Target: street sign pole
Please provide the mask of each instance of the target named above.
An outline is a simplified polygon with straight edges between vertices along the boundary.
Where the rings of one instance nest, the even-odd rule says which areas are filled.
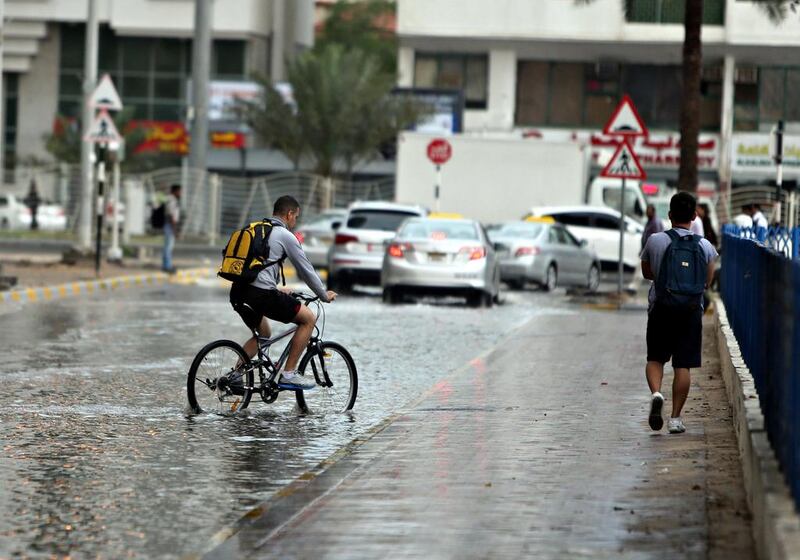
[[[434,207],[436,212],[440,212],[440,199],[441,177],[441,165],[436,164],[436,181],[434,197],[435,197],[435,202]]]
[[[113,177],[112,181],[113,195],[112,195],[114,203],[113,207],[111,248],[109,249],[108,256],[109,261],[122,261],[122,252],[119,243],[119,210],[121,197],[120,188],[120,169],[119,152],[117,152],[113,165]]]
[[[97,181],[98,187],[96,217],[96,240],[95,263],[95,270],[96,276],[99,276],[101,257],[102,229],[103,227],[104,201],[104,185],[106,180],[105,163],[105,147],[99,148],[99,154],[97,168]]]
[[[778,120],[777,127],[774,131],[774,151],[773,158],[777,166],[776,183],[776,197],[774,217],[774,223],[779,226],[781,222],[781,200],[782,190],[783,168],[783,146],[784,124],[784,120]]]
[[[620,199],[620,217],[619,240],[619,250],[618,273],[618,293],[620,297],[623,292],[623,280],[624,266],[623,259],[624,255],[625,213],[625,205],[624,205],[626,189],[626,179],[622,177],[622,187]]]

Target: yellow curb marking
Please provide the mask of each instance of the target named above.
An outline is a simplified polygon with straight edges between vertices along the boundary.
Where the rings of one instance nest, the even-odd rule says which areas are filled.
[[[65,285],[59,285],[57,288],[59,296],[63,298],[67,297],[68,293],[67,292],[67,286]]]
[[[36,301],[37,299],[37,294],[35,290],[31,288],[28,288],[25,292],[29,301]]]
[[[119,280],[115,278],[110,279],[110,283],[111,289],[116,289],[119,283]]]
[[[45,287],[41,290],[43,291],[43,295],[45,299],[49,300],[53,298],[53,292],[51,288],[49,287]]]
[[[22,300],[21,293],[19,292],[12,292],[11,297],[13,300],[18,302]]]
[[[78,295],[80,294],[81,288],[80,284],[76,283],[74,283],[73,285],[72,283],[72,288],[73,294]]]
[[[87,282],[86,284],[85,282],[85,288],[87,292],[87,293],[91,294],[94,290],[94,285],[93,287],[92,283]]]

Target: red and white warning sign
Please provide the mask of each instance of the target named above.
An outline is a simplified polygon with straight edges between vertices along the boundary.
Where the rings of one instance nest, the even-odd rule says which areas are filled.
[[[615,135],[627,137],[648,136],[649,133],[632,100],[626,93],[603,129],[603,133],[607,135]]]
[[[83,140],[94,143],[107,145],[116,142],[121,142],[122,138],[112,119],[107,110],[102,109],[96,117],[91,126],[88,133]]]
[[[646,174],[637,157],[627,140],[623,140],[619,145],[616,150],[610,161],[602,171],[600,175],[604,177],[626,179],[633,179],[642,180],[646,178]]]

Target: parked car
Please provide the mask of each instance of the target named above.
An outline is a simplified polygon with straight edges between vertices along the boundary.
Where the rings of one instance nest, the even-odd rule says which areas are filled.
[[[340,226],[347,216],[347,209],[331,209],[323,212],[298,228],[295,233],[311,263],[316,267],[326,268],[328,264],[328,254],[334,238],[334,226],[337,222]]]
[[[595,251],[602,265],[616,267],[619,260],[619,242],[620,212],[603,206],[564,206],[560,207],[533,207],[526,216],[542,217],[549,216],[566,227],[578,240],[587,240],[589,249]],[[627,269],[636,269],[639,265],[639,257],[643,225],[626,215],[624,236],[623,263]]]
[[[396,236],[387,246],[384,254],[381,279],[384,301],[391,303],[399,302],[405,295],[438,294],[466,296],[468,304],[475,306],[491,306],[499,297],[500,273],[495,251],[485,232],[478,222],[472,220],[458,219],[409,218],[403,225]]]
[[[558,286],[579,286],[593,292],[598,289],[600,281],[600,263],[595,252],[587,247],[588,241],[579,241],[562,225],[552,220],[540,219],[536,221],[524,221],[507,223],[490,234],[490,238],[497,248],[500,262],[500,278],[512,288],[520,289],[528,282],[534,282],[547,291],[552,291]]]
[[[393,238],[401,225],[407,218],[424,216],[427,212],[422,207],[385,202],[358,202],[351,205],[344,223],[337,229],[329,255],[328,268],[328,288],[337,291],[348,291],[354,283],[365,284],[379,284],[385,247],[384,242]]]
[[[30,209],[21,199],[12,194],[0,194],[0,229],[12,229],[17,230],[30,228],[32,217]],[[43,199],[37,209],[37,221],[39,229],[53,231],[64,231],[67,227],[67,221],[66,214],[62,206]]]

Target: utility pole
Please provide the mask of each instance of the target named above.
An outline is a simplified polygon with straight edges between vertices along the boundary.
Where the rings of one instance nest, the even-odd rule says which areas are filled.
[[[4,43],[2,36],[5,25],[4,16],[5,10],[4,8],[5,0],[0,0],[0,100],[4,99],[3,67]],[[5,181],[4,167],[5,145],[4,134],[0,134],[0,173],[4,173],[0,177],[0,187],[2,187]],[[0,102],[0,130],[5,130],[5,116],[4,103]]]
[[[98,25],[97,0],[88,0],[88,16],[86,28],[84,69],[81,156],[81,175],[82,181],[79,213],[78,236],[79,250],[87,252],[91,250],[91,246],[93,177],[91,157],[94,145],[84,139],[88,134],[94,118],[94,111],[90,104],[90,100],[97,83],[98,51],[99,36]]]
[[[781,202],[783,175],[783,150],[784,120],[779,120],[776,127],[773,131],[773,140],[774,144],[773,153],[773,159],[777,167],[775,200],[774,221],[775,225],[781,225],[782,211]]]
[[[192,117],[190,167],[197,169],[207,169],[208,138],[209,134],[208,119],[208,93],[210,73],[212,0],[195,0],[195,26],[193,42],[192,77]]]

